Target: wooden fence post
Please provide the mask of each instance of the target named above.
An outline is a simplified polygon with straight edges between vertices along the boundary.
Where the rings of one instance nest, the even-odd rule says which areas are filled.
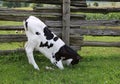
[[[63,0],[63,7],[62,5],[63,9],[61,10],[63,10],[62,23],[63,28],[62,29],[62,38],[67,45],[71,44],[68,42],[70,42],[69,38],[70,39],[69,35],[70,33],[70,0]]]

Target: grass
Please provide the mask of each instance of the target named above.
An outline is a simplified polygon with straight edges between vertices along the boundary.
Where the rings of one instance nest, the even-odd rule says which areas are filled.
[[[119,12],[117,13],[110,13],[106,14],[94,13],[85,13],[86,17],[86,20],[120,20],[120,13]]]
[[[80,12],[76,12],[72,14],[82,14],[86,15],[86,18],[84,19],[89,20],[120,20],[120,12],[113,13],[115,12],[107,13],[86,13]]]
[[[52,65],[49,60],[44,57],[43,55],[36,53],[35,52],[35,57],[36,61],[40,68],[40,71],[34,70],[32,65],[29,65],[25,53],[12,53],[8,55],[3,56],[5,55],[0,56],[0,78],[0,84],[119,84],[120,80],[120,61],[119,63],[120,57],[119,48],[110,48],[102,49],[104,48],[99,48],[83,47],[82,50],[77,53],[81,54],[84,58],[79,64],[72,67],[73,66],[67,67],[66,65],[64,70],[60,70]],[[54,70],[47,70],[46,71],[45,66],[50,66],[54,68]],[[107,51],[105,52],[102,51]]]
[[[20,7],[16,8],[12,8],[14,9],[23,10],[33,10],[33,7]]]
[[[0,26],[19,26],[24,24],[22,22],[10,21],[0,21]]]
[[[12,42],[8,43],[0,43],[0,50],[9,50],[13,49],[22,48],[24,47],[25,42]]]
[[[87,41],[85,40],[90,41],[97,41],[110,42],[120,42],[120,37],[118,36],[84,36],[84,40]]]

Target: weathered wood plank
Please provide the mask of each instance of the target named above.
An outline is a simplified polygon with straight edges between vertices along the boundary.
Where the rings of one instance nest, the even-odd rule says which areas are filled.
[[[7,21],[22,21],[26,18],[30,16],[31,15],[22,15],[24,16],[20,15],[8,15],[0,14],[0,20]],[[61,15],[60,17],[52,16],[46,17],[48,16],[35,15],[33,15],[39,18],[44,21],[47,20],[61,20],[62,19]]]
[[[99,36],[120,36],[120,29],[95,29],[81,28],[72,28],[70,32],[71,34],[75,34],[86,35]]]
[[[24,30],[24,27],[22,26],[0,26],[0,30],[7,30],[5,31],[9,30],[7,31],[12,30]]]
[[[71,20],[71,25],[74,26],[78,26],[76,25],[81,26],[120,26],[120,20]]]
[[[61,15],[62,9],[58,7],[53,7],[55,8],[51,7],[47,8],[41,7],[43,8],[38,7],[36,8],[32,11],[33,10],[18,10],[12,9],[0,8],[0,13],[5,14],[3,13],[9,14],[13,14],[11,15],[18,13],[16,14],[27,15],[33,14],[34,15],[38,15],[38,12],[41,16],[42,14],[49,15],[47,14],[52,15],[56,15],[57,16]],[[116,12],[120,12],[120,8],[91,8],[79,7],[75,7],[73,8],[72,6],[71,11],[72,12],[89,12],[93,13],[91,12],[96,13],[103,13]]]
[[[46,4],[50,4],[61,5],[63,0],[4,0],[7,1],[20,2],[34,3]],[[86,1],[82,0],[71,0],[71,6],[82,7],[87,7]]]
[[[71,6],[80,7],[87,7],[86,1],[84,0],[83,1],[77,0],[71,0]]]
[[[82,45],[83,46],[85,47],[86,46],[99,47],[120,47],[120,42],[101,42],[95,41],[97,42],[93,41],[84,41]]]
[[[34,7],[33,11],[36,12],[40,12],[44,13],[45,12],[54,13],[52,12],[62,13],[62,8],[60,7]]]
[[[75,40],[77,41],[71,41],[71,44],[69,45],[74,46],[89,47],[120,47],[120,42],[110,42],[96,41],[84,41],[77,38]]]
[[[0,42],[22,42],[27,40],[25,39],[27,39],[25,35],[18,35],[10,34],[8,35],[0,35]]]
[[[85,35],[100,36],[120,36],[120,29],[108,29],[110,28],[106,29],[99,29],[99,27],[93,29],[85,28],[71,28],[70,30],[70,34],[74,34]],[[0,30],[24,30],[23,26],[0,26]],[[52,26],[50,26],[49,29],[56,34],[60,36],[61,36],[62,29],[60,27],[56,28],[55,28]],[[54,25],[56,25],[55,23]]]
[[[72,7],[71,10],[71,12],[80,12],[93,13],[105,13],[116,12],[120,12],[120,8],[96,8],[82,7]]]
[[[113,2],[113,1],[116,2],[120,2],[119,0],[106,0],[103,1]],[[104,0],[97,0],[98,1],[102,1]],[[92,0],[92,1],[96,1],[96,0]]]
[[[79,44],[79,46],[83,44],[83,36],[81,36],[77,34],[75,35],[70,35],[70,45],[73,46],[78,46]]]
[[[18,52],[24,52],[26,51],[22,48],[17,48],[19,49],[9,50],[0,50],[0,55],[6,55],[9,56],[7,54]]]
[[[55,11],[51,12],[47,11],[49,12],[46,11],[48,9],[46,8],[45,9],[44,7],[40,9],[43,10],[47,12],[40,12],[42,11],[38,12],[40,11],[30,10],[20,10],[7,8],[0,8],[0,14],[2,14],[9,15],[7,14],[14,15],[20,15],[22,16],[25,15],[23,16],[28,15],[52,15],[61,16],[61,12],[57,13],[59,12],[53,12]],[[49,9],[53,9],[54,10],[53,6],[52,8],[50,7],[49,7]]]
[[[17,15],[13,14],[15,15],[9,14],[1,14],[0,12],[0,19],[6,21],[22,21],[26,18],[30,16],[30,14],[24,15]],[[44,14],[44,13],[41,14],[37,13],[40,15],[33,15],[39,18],[44,21],[49,20],[53,20],[58,21],[56,20],[61,20],[62,18],[61,14],[57,14],[56,12],[56,14],[54,13],[53,15],[49,15],[49,13]],[[80,15],[72,14],[71,17],[73,19],[79,20],[77,19],[85,20],[85,16],[84,15]]]
[[[59,12],[54,12],[56,11],[51,12],[47,11],[49,12],[37,12],[30,10],[22,10],[8,9],[4,9],[6,8],[2,9],[0,7],[0,18],[1,20],[5,20],[9,21],[7,20],[12,21],[22,21],[27,17],[31,15],[37,16],[38,17],[43,20],[61,20],[62,16],[62,11],[61,13]],[[71,14],[71,18],[74,19],[81,19],[81,20],[85,19],[85,15],[80,14],[82,15],[78,14]]]
[[[46,19],[51,20],[49,19],[54,20],[60,20],[62,18],[62,14],[60,13],[51,13],[47,12],[49,13],[45,12],[47,13],[35,12],[31,10],[22,10],[8,9],[4,9],[6,8],[2,9],[0,7],[0,19],[3,20],[16,21],[22,21],[27,17],[31,15],[37,16],[38,17],[44,20]]]
[[[70,26],[73,27],[87,26],[120,26],[120,20],[71,20],[70,22]],[[62,22],[60,21],[51,21],[53,20],[49,21],[51,20],[46,20],[45,22],[48,26],[55,27],[61,27],[62,26]]]
[[[86,16],[87,15],[81,14],[70,14],[71,21],[72,20],[85,20]]]
[[[62,2],[62,0],[5,0],[5,1],[18,2],[22,2],[35,3],[41,3],[44,4],[42,3],[47,4],[61,4]]]
[[[70,0],[63,0],[63,7],[62,11],[63,9],[62,22],[62,28],[63,26],[62,31],[62,38],[67,45],[69,45],[69,41],[70,27]]]

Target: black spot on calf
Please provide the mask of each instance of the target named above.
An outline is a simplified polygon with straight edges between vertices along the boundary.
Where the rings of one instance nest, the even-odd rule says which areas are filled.
[[[54,39],[52,40],[57,41],[58,39],[58,37],[54,37]]]
[[[45,43],[41,42],[40,45],[40,47],[47,47],[48,46],[48,42]]]
[[[52,42],[49,46],[48,44],[48,48],[54,47],[53,46]]]
[[[41,42],[39,47],[45,47],[49,48],[53,47],[53,44],[51,42],[49,46],[48,42],[42,43],[44,42]]]
[[[53,39],[54,36],[50,30],[46,27],[44,29],[44,35],[45,35],[47,40],[49,40]]]
[[[40,33],[38,32],[36,32],[36,35],[40,35]]]
[[[54,58],[55,58],[55,56],[51,56]]]

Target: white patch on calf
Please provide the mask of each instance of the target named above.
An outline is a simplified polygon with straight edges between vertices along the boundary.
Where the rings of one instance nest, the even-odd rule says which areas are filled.
[[[70,65],[73,59],[66,59],[68,60],[64,60],[63,63],[64,65],[65,63],[68,67]]]

